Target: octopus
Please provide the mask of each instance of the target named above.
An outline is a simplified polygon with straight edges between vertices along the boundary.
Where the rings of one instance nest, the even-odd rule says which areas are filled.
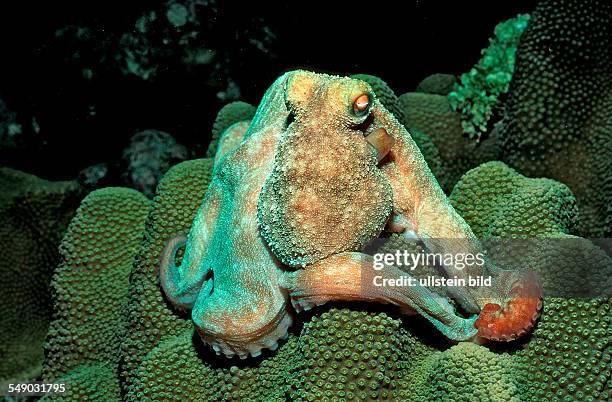
[[[210,183],[188,234],[171,238],[160,255],[159,282],[168,301],[177,309],[189,312],[201,340],[226,357],[259,356],[264,348],[275,350],[300,312],[329,302],[348,301],[383,303],[398,306],[402,313],[422,315],[449,340],[513,340],[531,330],[541,310],[541,292],[535,274],[500,270],[490,263],[460,267],[449,264],[442,267],[450,278],[492,275],[495,283],[492,287],[470,286],[447,288],[448,296],[456,301],[457,307],[425,286],[374,286],[373,275],[392,280],[407,274],[391,263],[378,270],[373,270],[373,256],[364,252],[364,246],[385,231],[420,240],[430,253],[481,253],[482,246],[467,224],[451,206],[409,133],[377,99],[371,87],[365,81],[298,70],[281,75],[267,90],[252,121],[228,127],[220,140]],[[183,258],[177,266],[176,252],[184,246]]]

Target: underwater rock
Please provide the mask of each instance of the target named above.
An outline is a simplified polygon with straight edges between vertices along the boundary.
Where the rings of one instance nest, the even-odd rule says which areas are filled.
[[[0,241],[2,253],[0,260],[0,288],[2,292],[0,299],[0,365],[0,386],[4,387],[7,382],[20,382],[36,379],[40,374],[43,357],[43,344],[50,322],[52,309],[50,284],[54,268],[59,260],[57,246],[83,195],[80,186],[74,181],[50,182],[22,172],[6,168],[0,168]]]
[[[538,4],[518,46],[515,71],[512,77],[501,130],[497,141],[505,162],[529,177],[549,177],[567,184],[576,197],[580,213],[579,232],[582,236],[597,237],[609,237],[612,231],[612,3],[607,0],[584,2],[577,0],[546,0]]]
[[[8,108],[5,102],[0,97],[0,149],[4,149],[15,148],[18,144],[18,138],[22,131],[22,127],[16,120],[17,114]]]
[[[149,129],[140,132],[136,134],[131,138],[129,146],[123,150],[122,162],[125,170],[123,174],[123,179],[126,185],[144,193],[144,194],[152,198],[159,180],[168,169],[173,165],[189,158],[190,154],[187,148],[178,142],[170,135],[162,131]]]
[[[95,165],[90,166],[80,171],[76,179],[78,183],[88,190],[91,191],[108,185],[109,177],[109,164],[105,163],[100,163]]]
[[[454,75],[450,74],[445,74],[437,73],[428,76],[421,81],[415,90],[415,92],[419,92],[432,94],[443,95],[447,95],[453,90],[456,83],[457,83],[457,79]]]

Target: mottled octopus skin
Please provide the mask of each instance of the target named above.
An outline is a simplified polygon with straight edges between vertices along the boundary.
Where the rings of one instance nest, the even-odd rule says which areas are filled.
[[[202,340],[226,356],[260,355],[262,348],[274,349],[293,321],[293,308],[298,311],[331,301],[369,301],[398,305],[404,313],[422,314],[449,339],[466,340],[476,336],[475,317],[465,318],[457,314],[450,303],[424,287],[376,287],[371,284],[373,258],[358,251],[369,241],[377,237],[389,222],[388,230],[414,232],[432,252],[477,253],[482,249],[469,227],[451,206],[408,132],[380,103],[367,83],[358,80],[294,70],[281,76],[265,94],[250,125],[238,123],[223,132],[215,161],[212,180],[188,236],[180,236],[170,241],[162,253],[159,272],[160,282],[167,299],[177,308],[191,311],[191,317]],[[468,313],[477,313],[487,304],[505,306],[508,301],[523,296],[521,290],[502,280],[493,288],[454,289],[452,295]],[[461,270],[445,267],[449,275],[464,276],[499,272],[490,265],[484,268],[472,267]],[[534,322],[515,322],[518,316],[511,311],[500,321],[512,321],[511,331],[524,333]],[[386,266],[378,275],[395,278],[406,274],[393,266]],[[185,253],[179,267],[174,264],[175,252],[186,241]],[[486,334],[495,339],[511,339],[518,334],[500,334],[490,329]]]

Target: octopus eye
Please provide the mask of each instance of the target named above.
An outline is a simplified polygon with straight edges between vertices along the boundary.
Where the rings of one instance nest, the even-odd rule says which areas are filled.
[[[359,116],[363,115],[368,109],[370,105],[370,98],[368,94],[363,94],[358,97],[357,97],[353,103],[353,110],[356,115]]]

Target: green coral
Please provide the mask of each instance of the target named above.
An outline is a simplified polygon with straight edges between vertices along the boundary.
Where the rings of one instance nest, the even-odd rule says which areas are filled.
[[[129,299],[127,311],[126,336],[122,346],[123,358],[122,374],[125,381],[126,396],[128,400],[140,400],[145,390],[141,386],[139,367],[146,355],[164,339],[178,335],[194,327],[189,317],[170,310],[159,286],[157,272],[160,253],[168,239],[179,234],[187,234],[210,181],[212,170],[212,159],[208,158],[180,163],[169,170],[159,183],[151,212],[147,220],[142,247],[135,259],[130,279]]]
[[[126,307],[129,275],[135,255],[139,248],[150,203],[144,195],[132,189],[111,187],[94,191],[83,200],[60,245],[62,260],[56,271],[51,284],[53,291],[54,313],[46,341],[43,377],[47,382],[68,381],[69,386],[68,393],[70,399],[79,400],[86,395],[101,400],[107,395],[118,393],[119,385],[117,370],[123,333],[123,311]],[[105,387],[97,387],[98,382],[103,382]]]
[[[423,386],[419,389],[422,393],[423,400],[448,401],[456,402],[461,401],[478,401],[518,402],[524,400],[521,391],[521,378],[515,374],[521,369],[520,363],[507,354],[494,353],[486,347],[464,342],[454,346],[443,352],[433,355],[423,367],[427,372]]]
[[[220,109],[213,124],[211,140],[207,151],[206,156],[214,158],[218,147],[218,143],[223,132],[232,125],[239,122],[251,120],[254,116],[256,111],[256,107],[248,103],[240,101],[236,101],[227,104]]]
[[[551,236],[559,232],[572,233],[577,229],[577,210],[575,198],[567,186],[554,180],[543,178],[526,178],[513,169],[501,162],[493,161],[481,165],[465,174],[457,184],[450,195],[451,202],[460,215],[467,221],[475,234],[481,238],[488,238],[492,236],[519,237]]]
[[[189,329],[176,336],[168,338],[162,342],[146,356],[139,368],[139,373],[135,387],[142,390],[137,399],[144,400],[172,399],[205,401],[218,400],[259,400],[284,401],[289,388],[288,380],[301,356],[297,349],[297,337],[291,336],[279,350],[261,360],[253,362],[244,362],[230,361],[226,364],[217,364],[217,358],[212,356],[210,351],[205,350],[194,329]],[[176,377],[181,378],[180,387],[176,383]]]
[[[576,197],[580,211],[579,232],[582,237],[609,237],[612,231],[612,4],[607,0],[584,2],[577,0],[547,1],[539,2],[517,48],[517,62],[504,111],[503,124],[498,141],[504,161],[524,174],[533,177],[549,177],[567,184]]]
[[[547,297],[542,317],[532,337],[506,345],[504,350],[469,344],[449,345],[446,341],[432,336],[431,329],[422,317],[393,318],[390,308],[359,305],[321,307],[298,316],[303,326],[295,326],[276,351],[265,351],[261,357],[243,361],[218,357],[202,343],[188,316],[171,308],[163,297],[156,275],[159,254],[167,238],[187,232],[209,181],[212,167],[211,158],[181,163],[171,169],[161,181],[144,230],[144,242],[133,264],[127,309],[126,337],[122,345],[122,394],[128,400],[176,399],[185,400],[395,400],[418,401],[426,399],[443,400],[539,400],[571,397],[572,393],[606,400],[605,380],[609,377],[609,341],[605,334],[609,331],[609,299],[582,300]],[[527,179],[497,161],[473,170],[462,179],[452,197],[456,208],[466,212],[466,218],[480,233],[529,234],[544,236],[565,234],[575,223],[575,205],[567,187],[551,180]],[[117,399],[113,382],[96,383],[106,375],[101,365],[81,366],[68,375],[82,380],[84,389],[98,383],[110,400]],[[596,260],[588,256],[574,262],[579,269],[590,263],[610,263],[605,253]],[[530,208],[533,219],[523,219],[518,205]],[[395,236],[390,247],[402,247],[401,238]],[[478,210],[466,208],[467,203],[478,203]],[[112,230],[119,222],[108,222],[108,230]],[[92,395],[86,391],[78,391],[80,395]]]
[[[386,313],[375,313],[345,309],[332,309],[319,316],[315,316],[305,324],[298,341],[299,351],[303,354],[293,378],[290,396],[292,400],[391,400],[402,389],[410,389],[411,379],[410,371],[420,363],[433,349],[423,343],[402,325],[401,320],[389,317]],[[419,325],[418,321],[411,320],[411,324]]]
[[[497,25],[494,31],[494,35],[489,41],[489,46],[481,52],[483,56],[475,66],[467,73],[461,75],[459,84],[455,84],[455,88],[448,96],[452,109],[461,113],[461,124],[464,131],[472,138],[478,138],[488,129],[487,124],[492,116],[501,96],[508,91],[510,81],[513,75],[517,46],[523,32],[527,26],[530,16],[525,14],[517,16]]]
[[[530,268],[539,273],[545,295],[577,297],[612,294],[612,288],[607,278],[610,273],[610,260],[602,249],[587,240],[571,235],[576,230],[578,214],[575,198],[567,186],[554,180],[543,178],[527,178],[501,162],[488,162],[466,173],[454,189],[450,197],[451,203],[470,225],[477,236],[488,241],[491,255],[502,267],[518,269]]]
[[[449,95],[450,92],[452,92],[457,82],[457,78],[451,74],[444,74],[436,73],[429,76],[425,78],[420,82],[414,92],[419,92],[432,94],[443,95]]]
[[[524,364],[525,369],[522,373],[525,385],[525,400],[558,400],[603,401],[610,400],[610,367],[612,344],[610,336],[610,298],[583,299],[550,297],[545,299],[543,312],[538,325],[532,335],[530,341],[513,355],[516,360]]]
[[[79,366],[67,374],[55,379],[53,383],[66,385],[66,393],[62,395],[49,394],[39,400],[44,401],[114,401],[121,401],[121,395],[116,370],[102,364],[98,365],[85,365]]]
[[[454,185],[464,173],[484,162],[497,159],[498,152],[494,137],[488,138],[478,143],[462,135],[460,115],[452,110],[446,96],[414,92],[409,92],[399,97],[405,116],[405,126],[414,135],[415,130],[423,133],[430,138],[438,152],[440,167],[435,167],[428,161],[436,178],[446,193],[450,193]],[[427,151],[421,149],[426,156]]]
[[[18,382],[37,378],[40,374],[43,357],[43,344],[51,317],[51,297],[49,287],[53,270],[59,259],[57,247],[82,196],[81,189],[75,181],[50,182],[22,172],[6,168],[0,168],[0,265],[0,288],[2,292],[0,306],[0,388],[7,382]]]
[[[539,274],[544,294],[544,308],[536,329],[524,346],[510,345],[509,353],[522,369],[517,372],[524,400],[606,400],[610,397],[606,382],[609,378],[610,346],[610,305],[612,262],[606,253],[589,241],[567,234],[576,227],[577,212],[574,198],[566,186],[553,180],[526,178],[500,162],[490,162],[468,172],[457,185],[450,196],[452,204],[480,237],[502,236],[524,238],[541,237],[538,241],[529,240],[529,250],[519,243],[519,249],[508,249],[508,242],[489,256],[501,266],[535,270]]]

